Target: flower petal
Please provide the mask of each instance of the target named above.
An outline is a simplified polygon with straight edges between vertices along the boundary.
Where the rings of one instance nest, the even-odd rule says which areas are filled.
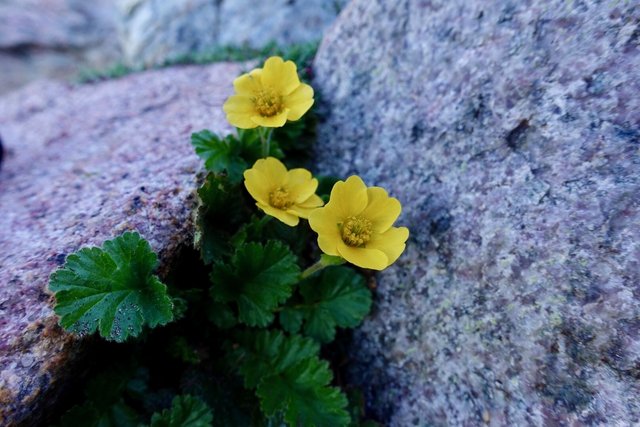
[[[371,249],[377,249],[384,252],[388,258],[388,265],[392,264],[397,260],[404,250],[406,246],[405,242],[406,242],[409,236],[409,230],[405,227],[393,227],[381,234],[374,234],[371,241],[366,244],[366,248]]]
[[[261,78],[262,86],[270,87],[277,91],[280,95],[285,96],[289,95],[301,84],[297,73],[297,69],[295,63],[291,61],[283,61],[283,59],[279,57],[270,57],[265,62]]]
[[[325,206],[314,210],[309,217],[309,223],[312,230],[320,235],[327,235],[336,236],[341,241],[338,223],[342,221],[337,215],[337,213],[328,205]]]
[[[286,108],[290,109],[288,116],[288,120],[294,121],[299,119],[310,109],[314,102],[313,98],[314,94],[312,87],[303,83],[289,95],[285,97],[283,101]]]
[[[297,204],[294,205],[288,210],[302,218],[309,218],[310,214],[317,209],[323,205],[322,199],[317,195],[313,194],[303,205]]]
[[[293,199],[297,203],[301,203],[308,199],[313,194],[314,194],[318,186],[318,181],[314,177],[313,179],[311,174],[308,170],[301,168],[297,168],[288,171],[288,179],[286,185]]]
[[[266,205],[259,203],[255,204],[267,214],[276,218],[285,224],[293,227],[298,225],[299,221],[298,216],[289,213],[279,209]]]
[[[244,114],[227,114],[227,121],[232,125],[238,128],[243,129],[253,129],[259,126],[248,116]]]
[[[256,114],[253,101],[251,101],[250,97],[243,95],[232,95],[227,99],[223,105],[223,109],[227,114],[232,113],[241,113],[245,114],[250,115]]]
[[[258,171],[263,177],[258,176],[258,178],[266,181],[265,185],[269,187],[269,192],[285,184],[287,177],[287,170],[284,164],[274,157],[269,157],[257,160],[252,169]]]
[[[247,190],[256,201],[263,204],[268,205],[269,201],[269,194],[272,190],[269,182],[265,178],[263,173],[253,168],[245,171],[243,175],[244,177],[244,183]]]
[[[338,181],[334,186],[331,192],[330,199],[327,207],[331,206],[331,208],[336,214],[341,221],[349,217],[358,215],[366,208],[368,199],[366,188],[365,184],[360,177],[354,175],[350,177],[345,181]]]
[[[382,270],[388,266],[388,258],[385,253],[377,249],[373,249],[347,246],[347,245],[343,243],[338,245],[337,249],[339,254],[349,262],[359,267],[377,270]]]
[[[397,219],[401,212],[401,204],[397,199],[389,197],[386,191],[380,187],[367,187],[368,201],[367,208],[362,212],[362,216],[372,221],[374,230],[379,233],[383,233],[389,229]]]
[[[244,74],[236,78],[233,82],[234,88],[237,94],[251,96],[256,92],[262,89],[261,77],[262,73],[262,69],[257,68],[248,73]]]
[[[254,123],[260,126],[269,127],[282,127],[286,122],[289,109],[284,109],[282,112],[276,115],[268,117],[261,116],[257,114],[252,116],[251,119]]]

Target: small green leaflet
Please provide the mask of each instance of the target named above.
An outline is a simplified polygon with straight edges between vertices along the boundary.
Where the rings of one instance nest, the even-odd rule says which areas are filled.
[[[211,427],[213,420],[213,415],[211,410],[202,400],[188,395],[177,396],[173,399],[171,408],[163,410],[161,413],[155,413],[152,417],[150,427]]]
[[[351,328],[357,327],[369,312],[371,305],[371,294],[362,276],[349,267],[329,267],[318,274],[313,275],[300,284],[299,289],[304,301],[285,308],[280,312],[280,322],[284,329],[290,332],[298,332],[304,323],[304,333],[322,343],[331,342],[335,337],[336,327]]]
[[[55,293],[57,303],[54,309],[55,313],[60,316],[60,325],[69,331],[83,335],[91,334],[97,330],[104,339],[123,343],[129,336],[137,336],[141,333],[143,325],[154,327],[168,323],[173,319],[171,299],[167,293],[167,287],[152,273],[158,262],[156,254],[152,251],[148,242],[135,232],[127,232],[115,239],[105,241],[102,248],[94,247],[84,248],[68,256],[64,266],[53,273],[50,278],[49,289]]]
[[[245,387],[250,388],[256,387],[256,393],[260,400],[262,410],[268,416],[273,416],[281,412],[289,426],[339,427],[348,425],[350,421],[349,415],[345,409],[348,403],[346,397],[336,388],[329,385],[333,378],[327,362],[318,358],[319,346],[314,340],[296,335],[288,337],[279,331],[257,331],[239,334],[231,356],[239,365],[239,371],[245,379]]]
[[[191,142],[195,149],[197,155],[204,160],[206,169],[211,172],[218,173],[226,172],[231,182],[240,182],[244,171],[248,166],[245,160],[241,157],[242,145],[235,136],[231,135],[222,138],[208,130],[204,130],[191,135]]]
[[[238,185],[232,185],[226,177],[209,173],[203,185],[198,189],[199,203],[196,218],[196,229],[194,241],[195,246],[200,249],[202,260],[208,265],[224,256],[229,252],[229,241],[231,237],[228,230],[233,229],[243,220],[245,212],[242,197],[240,197],[241,190]]]
[[[245,243],[238,248],[228,264],[217,263],[214,267],[210,277],[212,282],[211,295],[214,301],[222,303],[233,302],[237,304],[239,321],[247,325],[264,327],[271,323],[274,317],[273,312],[278,306],[291,296],[293,286],[298,280],[300,272],[295,257],[283,242],[269,241],[264,245],[257,243]]]

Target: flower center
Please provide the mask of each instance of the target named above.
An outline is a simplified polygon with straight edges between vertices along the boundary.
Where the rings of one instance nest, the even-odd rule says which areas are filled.
[[[260,115],[264,117],[270,117],[279,114],[283,109],[283,103],[282,96],[278,95],[272,88],[264,88],[254,94],[256,95],[252,98],[255,108]]]
[[[272,206],[279,209],[287,209],[293,204],[290,200],[289,196],[289,192],[281,187],[280,187],[273,191],[269,195],[269,201]]]
[[[342,227],[342,238],[345,243],[350,246],[357,247],[363,246],[370,241],[372,230],[372,225],[371,221],[365,218],[352,216],[347,218]]]

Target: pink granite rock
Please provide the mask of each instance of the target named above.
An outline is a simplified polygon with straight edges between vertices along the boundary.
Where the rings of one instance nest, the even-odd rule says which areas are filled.
[[[94,85],[72,86],[51,82],[36,83],[0,99],[0,127],[5,153],[0,175],[0,426],[34,422],[48,405],[55,401],[56,394],[83,343],[58,328],[52,309],[52,299],[46,290],[49,274],[63,263],[66,255],[85,245],[96,245],[126,230],[138,230],[159,254],[162,269],[168,265],[179,246],[190,243],[192,231],[190,219],[200,161],[193,153],[189,139],[191,133],[206,127],[219,132],[229,130],[220,106],[231,91],[231,80],[242,70],[238,64],[218,64],[205,67],[185,67],[152,71]]]

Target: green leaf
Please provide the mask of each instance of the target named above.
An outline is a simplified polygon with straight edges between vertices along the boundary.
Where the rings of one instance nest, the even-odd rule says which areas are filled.
[[[246,388],[255,388],[265,377],[282,372],[288,368],[304,360],[318,355],[320,347],[314,340],[296,335],[288,337],[279,331],[259,331],[255,332],[246,332],[238,335],[237,339],[239,347],[233,352],[233,358],[240,361],[239,372],[243,375]]]
[[[151,427],[207,427],[211,426],[213,419],[213,415],[211,410],[204,402],[197,398],[187,395],[183,396],[176,396],[173,400],[171,409],[166,409],[160,413],[156,413],[152,416],[151,423]]]
[[[295,332],[300,329],[299,323],[304,319],[304,333],[322,343],[331,342],[335,337],[336,327],[351,328],[358,326],[369,312],[371,305],[371,294],[365,283],[364,277],[347,267],[329,267],[302,282],[299,287],[303,299],[302,303],[283,309],[280,315],[280,322],[285,330]]]
[[[199,202],[196,219],[195,246],[200,249],[202,259],[207,265],[227,255],[230,249],[229,241],[231,237],[230,230],[236,228],[244,218],[243,203],[240,186],[232,185],[226,177],[209,174],[202,187],[198,190]]]
[[[213,301],[207,308],[208,317],[219,329],[229,329],[237,324],[237,320],[233,310],[226,304]]]
[[[217,263],[214,267],[211,276],[212,286],[211,295],[215,301],[223,303],[235,302],[237,306],[240,321],[250,326],[266,326],[273,321],[273,311],[292,294],[293,285],[298,281],[300,271],[296,262],[296,258],[285,245],[277,241],[270,241],[265,245],[254,243],[248,243],[240,246],[232,258],[230,264]]]
[[[167,295],[167,288],[152,272],[157,264],[157,257],[147,242],[136,233],[128,232],[112,240],[105,241],[102,248],[93,247],[85,248],[68,256],[64,266],[51,275],[49,289],[56,293],[56,305],[54,310],[60,317],[60,325],[69,331],[83,335],[98,331],[103,338],[119,342],[125,341],[129,336],[138,336],[141,332],[144,324],[153,327],[166,324],[173,319],[171,298]]]
[[[327,363],[318,358],[319,346],[314,340],[296,335],[287,337],[281,331],[258,331],[239,334],[233,348],[231,358],[244,378],[246,388],[258,387],[256,391],[261,403],[261,407],[266,416],[273,416],[280,412],[284,413],[286,422],[291,426],[347,426],[350,418],[346,411],[347,399],[338,389],[330,386],[332,375]]]
[[[328,386],[333,377],[326,361],[321,361],[316,358],[311,358],[287,369],[279,375],[275,375],[265,378],[258,387],[256,392],[261,401],[261,406],[266,415],[273,415],[279,411],[285,411],[285,421],[291,426],[327,427],[346,426],[350,424],[350,417],[345,408],[348,402],[345,396],[337,388]]]
[[[248,167],[247,162],[241,157],[242,145],[234,135],[228,135],[222,138],[208,130],[204,130],[191,135],[191,142],[195,149],[197,155],[205,161],[205,167],[209,172],[220,173],[226,172],[231,182],[236,183],[241,181],[244,170]]]

